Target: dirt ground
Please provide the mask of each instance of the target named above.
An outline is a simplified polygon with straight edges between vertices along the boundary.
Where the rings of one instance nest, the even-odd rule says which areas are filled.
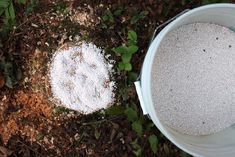
[[[162,135],[156,127],[152,127],[145,132],[142,138],[138,138],[137,134],[131,128],[131,124],[126,115],[122,114],[114,115],[107,115],[104,110],[87,116],[84,116],[75,111],[68,110],[60,107],[56,107],[51,98],[50,86],[48,82],[48,65],[53,52],[64,44],[78,40],[93,41],[97,46],[102,48],[116,60],[121,59],[111,51],[112,48],[120,45],[125,42],[128,30],[132,29],[136,31],[138,35],[138,41],[139,51],[133,56],[132,63],[134,72],[139,73],[152,35],[157,26],[184,10],[197,7],[203,4],[200,0],[166,1],[140,0],[136,1],[126,0],[76,0],[72,1],[62,0],[42,0],[35,5],[32,12],[27,15],[24,13],[29,7],[29,5],[21,5],[15,4],[17,16],[17,24],[8,37],[1,39],[4,47],[0,47],[0,59],[4,59],[15,67],[20,68],[14,72],[18,75],[22,75],[16,82],[12,89],[4,86],[6,82],[1,71],[0,72],[0,157],[11,156],[22,156],[26,157],[39,156],[61,156],[65,157],[80,156],[91,156],[124,157],[135,156],[131,142],[137,139],[142,149],[142,156],[157,156],[161,157],[178,156],[184,157],[188,155],[177,148]],[[124,102],[119,94],[117,95],[116,105],[135,104],[140,112],[138,99],[132,82],[125,91],[128,98]],[[158,149],[156,154],[152,153],[147,137],[153,133],[158,136]],[[115,78],[118,87],[116,92],[120,93],[124,83],[122,78],[126,78],[127,72],[118,72]],[[138,11],[148,11],[146,17],[140,19],[135,24],[131,24],[130,20]],[[121,13],[108,20],[101,19],[109,11],[112,13],[119,9]],[[144,118],[149,122],[148,118]]]

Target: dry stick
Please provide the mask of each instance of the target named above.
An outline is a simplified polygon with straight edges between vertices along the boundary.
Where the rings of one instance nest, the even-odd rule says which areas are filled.
[[[126,43],[126,40],[123,38],[119,32],[117,32],[118,35],[123,42]]]

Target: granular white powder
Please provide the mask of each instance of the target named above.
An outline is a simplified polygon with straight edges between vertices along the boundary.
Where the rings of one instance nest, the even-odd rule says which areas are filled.
[[[218,132],[232,125],[235,121],[235,33],[227,28],[218,25],[206,23],[193,23],[195,24],[184,25],[168,33],[161,43],[154,60],[151,82],[152,86],[152,95],[157,114],[162,121],[169,126],[182,133],[193,135],[205,135]]]
[[[113,65],[107,62],[104,57],[105,57],[101,49],[97,48],[96,46],[91,43],[87,44],[86,43],[82,43],[79,45],[72,46],[65,49],[59,50],[53,56],[50,68],[50,81],[52,93],[56,100],[60,102],[62,106],[75,110],[77,110],[85,114],[91,113],[100,109],[106,108],[113,103],[114,95],[114,83],[115,82],[111,81],[110,74],[111,74]]]

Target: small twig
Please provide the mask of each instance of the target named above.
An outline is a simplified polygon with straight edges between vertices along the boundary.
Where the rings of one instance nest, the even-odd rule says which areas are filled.
[[[16,33],[15,36],[17,36],[23,34],[23,32],[18,32],[20,33]]]
[[[121,36],[119,32],[117,32],[118,35],[123,42],[124,43],[126,43],[126,40]]]
[[[16,31],[18,29],[25,24],[33,20],[35,17],[30,17],[32,18],[29,18],[17,26],[15,29]]]

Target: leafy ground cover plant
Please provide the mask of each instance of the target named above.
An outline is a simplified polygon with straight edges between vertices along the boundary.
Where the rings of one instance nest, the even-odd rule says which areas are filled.
[[[135,131],[138,137],[130,143],[133,149],[133,153],[137,156],[141,156],[143,151],[139,143],[141,138],[146,138],[146,133],[144,133],[150,129],[150,128],[154,126],[152,122],[148,121],[148,119],[140,112],[135,104],[128,101],[129,97],[126,97],[128,88],[129,88],[128,84],[133,84],[133,82],[137,79],[138,75],[134,72],[132,72],[132,66],[131,61],[134,54],[138,52],[139,47],[138,46],[138,37],[137,33],[133,30],[129,30],[127,34],[127,39],[125,43],[124,43],[120,46],[113,48],[112,51],[115,52],[118,57],[119,55],[121,59],[118,63],[118,67],[117,67],[119,71],[125,71],[127,72],[127,76],[128,82],[127,80],[126,86],[124,86],[122,90],[119,91],[122,96],[123,101],[127,103],[125,106],[116,106],[112,107],[105,112],[112,115],[121,114],[125,114],[127,118],[131,124],[132,130]],[[158,137],[154,134],[150,134],[152,135],[148,135],[148,141],[153,153],[157,153],[158,145]]]
[[[127,36],[128,41],[120,46],[112,49],[117,55],[121,56],[121,60],[122,59],[118,64],[118,69],[121,70],[131,71],[132,70],[132,66],[130,62],[132,58],[132,55],[136,53],[138,51],[137,40],[137,35],[135,31],[131,30],[129,30],[128,33],[128,38]]]

